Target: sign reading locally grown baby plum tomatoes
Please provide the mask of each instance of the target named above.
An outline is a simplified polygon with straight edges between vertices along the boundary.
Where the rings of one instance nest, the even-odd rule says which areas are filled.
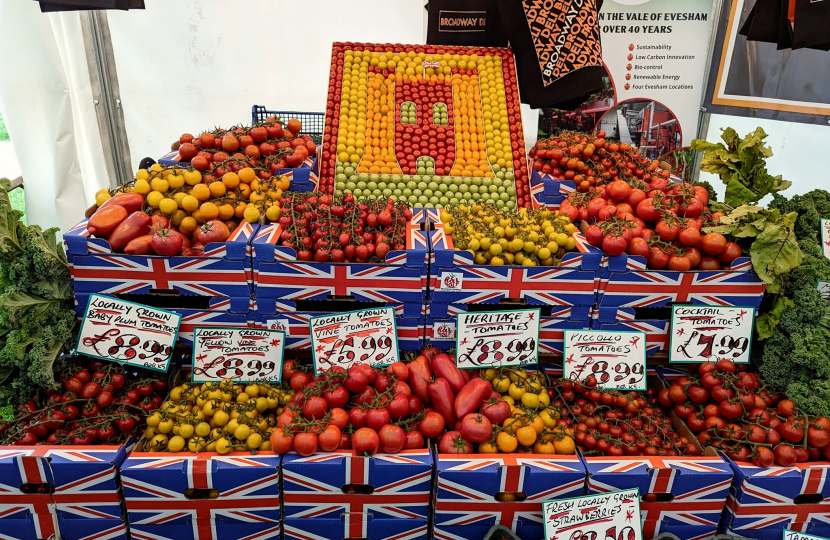
[[[674,305],[672,309],[671,336],[669,359],[670,363],[691,363],[716,362],[721,359],[728,359],[737,364],[745,364],[749,362],[754,319],[754,307],[684,305]]]
[[[635,332],[592,330],[566,330],[564,334],[564,376],[575,381],[582,381],[591,375],[595,377],[599,388],[610,390],[646,390],[646,336],[645,332]]]
[[[538,346],[541,309],[492,312],[461,313],[457,316],[456,347],[456,366],[461,369],[473,369],[494,367],[521,366],[538,363]]]
[[[280,382],[282,369],[285,340],[285,333],[277,330],[244,328],[194,327],[192,371],[192,380],[197,383],[216,382],[229,378],[236,383],[261,381]]]
[[[335,366],[346,368],[355,363],[363,363],[372,366],[386,366],[399,361],[396,321],[394,308],[376,308],[310,318],[310,328],[312,349],[315,366],[315,372],[320,373],[327,371]]]
[[[543,510],[545,530],[545,538],[549,540],[556,538],[563,540],[574,539],[619,540],[642,540],[643,536],[640,517],[639,488],[543,502]]]
[[[177,337],[181,318],[179,314],[119,299],[91,294],[83,318],[76,348],[78,353],[103,360],[136,366],[158,371],[167,371]]]

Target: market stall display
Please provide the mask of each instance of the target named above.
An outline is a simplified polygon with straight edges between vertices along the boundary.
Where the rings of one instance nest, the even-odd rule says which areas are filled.
[[[348,191],[357,196],[390,196],[409,202],[412,206],[430,208],[472,200],[490,200],[500,207],[530,207],[530,197],[514,59],[511,49],[351,43],[334,43],[326,107],[326,124],[322,147],[321,188],[328,193]]]

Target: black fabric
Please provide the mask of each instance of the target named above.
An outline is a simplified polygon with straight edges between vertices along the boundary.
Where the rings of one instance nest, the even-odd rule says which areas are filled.
[[[606,72],[602,63],[598,16],[603,0],[557,0],[553,2],[542,0],[497,0],[500,15],[515,55],[522,102],[534,108],[572,108],[574,103],[583,101],[589,96],[601,90]]]
[[[792,47],[792,38],[790,22],[788,18],[788,0],[777,0],[779,12],[778,25],[778,44],[777,49],[780,50],[787,49]]]
[[[780,26],[781,8],[780,9],[781,0],[757,0],[744,26],[740,29],[739,33],[746,36],[748,40],[774,43],[778,43],[779,30]]]
[[[809,48],[827,51],[830,47],[830,9],[830,0],[795,0],[795,10],[792,37],[792,49]]]
[[[48,1],[39,1],[41,12],[45,13],[50,12],[75,11],[89,10],[108,9],[128,10],[131,9],[145,9],[144,0],[52,0]]]
[[[506,47],[508,42],[507,35],[500,19],[496,0],[431,0],[428,5],[428,21],[427,44],[438,45]]]

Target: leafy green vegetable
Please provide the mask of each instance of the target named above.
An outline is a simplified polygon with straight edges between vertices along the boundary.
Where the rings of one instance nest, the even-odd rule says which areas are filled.
[[[57,229],[42,230],[39,226],[25,226],[20,219],[22,213],[13,209],[8,194],[9,182],[0,179],[0,383],[0,416],[4,406],[13,406],[30,397],[38,388],[55,387],[54,364],[61,353],[69,350],[73,344],[73,330],[76,323],[73,304],[73,295],[67,260],[56,235]]]
[[[746,251],[747,244],[751,241],[748,247],[754,270],[767,285],[767,293],[778,293],[784,284],[783,277],[802,263],[803,256],[795,235],[795,222],[798,216],[795,212],[783,214],[778,210],[767,210],[759,206],[742,205],[720,219],[718,226],[705,228],[704,232],[716,232],[734,237]]]
[[[701,165],[701,170],[719,175],[726,187],[724,203],[733,207],[760,201],[767,194],[782,191],[790,187],[791,182],[782,180],[781,176],[770,176],[766,168],[766,158],[773,156],[771,149],[762,142],[768,135],[759,127],[741,139],[733,128],[725,128],[721,137],[724,143],[710,143],[701,139],[692,140],[691,148],[703,152],[704,156]]]
[[[755,324],[755,328],[759,339],[764,340],[772,336],[774,328],[780,321],[780,319],[787,308],[794,307],[794,302],[786,297],[779,296],[774,299],[772,308],[768,311],[759,315],[756,319]]]

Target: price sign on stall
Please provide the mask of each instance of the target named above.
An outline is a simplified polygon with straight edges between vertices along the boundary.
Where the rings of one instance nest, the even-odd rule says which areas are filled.
[[[229,378],[236,383],[260,381],[281,382],[281,377],[285,338],[285,333],[277,330],[244,328],[194,327],[192,374],[192,380],[197,383],[216,382]]]
[[[821,219],[821,232],[823,252],[825,257],[830,258],[830,219]]]
[[[646,334],[642,332],[624,332],[596,330],[566,330],[564,334],[564,377],[581,382],[593,374],[597,381],[597,387],[612,390],[646,390]]]
[[[312,349],[316,373],[324,372],[335,366],[347,368],[354,363],[364,363],[373,366],[386,366],[399,360],[396,325],[394,308],[376,308],[310,318],[310,328]]]
[[[829,540],[826,538],[804,533],[802,532],[785,529],[783,532],[783,540]]]
[[[176,313],[114,298],[92,294],[89,298],[82,322],[76,349],[78,353],[103,360],[136,366],[158,371],[167,371],[177,337],[181,316]]]
[[[473,369],[493,367],[520,366],[538,363],[538,346],[541,309],[492,312],[461,313],[457,316],[456,333],[456,366],[461,369]]]
[[[670,363],[691,363],[716,362],[721,359],[728,359],[738,364],[749,362],[752,335],[754,323],[754,307],[675,305],[672,309],[671,334],[669,357]]]
[[[543,512],[546,539],[573,540],[594,539],[599,540],[643,540],[642,532],[638,488],[628,490],[543,502]]]

